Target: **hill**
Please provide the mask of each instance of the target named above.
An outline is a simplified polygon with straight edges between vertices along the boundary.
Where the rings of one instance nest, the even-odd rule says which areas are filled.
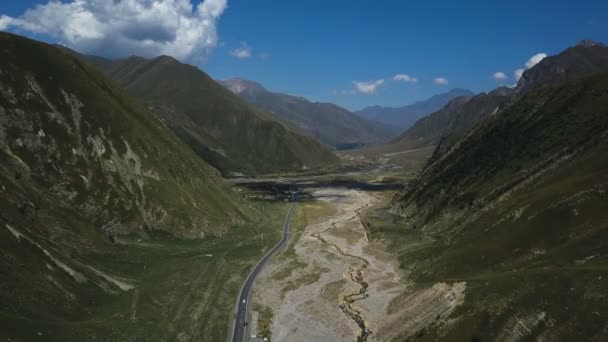
[[[319,143],[274,120],[269,114],[258,110],[213,80],[201,70],[193,66],[181,63],[170,57],[163,56],[153,59],[147,59],[136,57],[113,61],[90,56],[87,60],[122,85],[130,94],[143,102],[183,141],[205,160],[226,174],[236,173],[255,174],[311,168],[337,163],[338,159],[333,153]]]
[[[272,114],[278,119],[285,121],[293,127],[301,131],[323,143],[334,148],[341,149],[385,142],[394,137],[399,132],[390,126],[366,120],[334,104],[313,102],[303,98],[280,93],[270,92],[258,83],[234,78],[228,80],[220,81],[224,86],[250,103]]]

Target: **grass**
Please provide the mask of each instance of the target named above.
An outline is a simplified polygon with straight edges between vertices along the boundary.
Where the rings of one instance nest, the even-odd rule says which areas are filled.
[[[290,238],[287,247],[276,257],[280,260],[295,259],[297,256],[294,249],[295,246],[299,240],[301,235],[306,227],[308,226],[308,204],[304,203],[298,203],[295,213],[292,219],[292,224],[290,234]]]
[[[346,279],[342,279],[326,284],[323,289],[322,296],[324,300],[331,302],[340,303],[341,299],[340,297],[342,293],[343,288],[347,283]]]
[[[287,264],[283,265],[280,269],[273,273],[271,277],[273,280],[280,281],[285,279],[291,276],[294,271],[305,268],[308,264],[299,261],[295,258],[288,260]]]
[[[253,309],[259,313],[258,320],[258,335],[263,337],[268,338],[268,342],[272,340],[272,331],[271,326],[272,328],[274,314],[271,308],[267,306],[261,304],[255,303]]]
[[[64,285],[77,295],[78,301],[70,308],[66,308],[68,315],[59,316],[45,315],[34,318],[32,314],[24,315],[5,306],[0,312],[2,319],[0,339],[30,340],[38,338],[40,332],[47,341],[81,341],[84,335],[90,340],[148,341],[153,340],[175,340],[181,338],[209,341],[224,341],[227,336],[235,299],[244,278],[250,269],[266,250],[280,239],[282,222],[287,209],[287,203],[262,203],[257,209],[265,213],[266,217],[257,223],[238,226],[221,237],[201,240],[183,240],[164,235],[158,234],[145,241],[127,240],[117,253],[88,255],[82,262],[114,276],[133,280],[137,285],[136,291],[119,291],[114,295],[103,292],[90,282],[75,288]],[[5,245],[16,239],[2,228],[0,250],[9,252],[14,247]],[[42,266],[37,272],[48,275],[44,259],[31,261]],[[34,313],[45,307],[38,303],[32,303],[33,307],[21,308]],[[11,293],[2,291],[2,302],[9,304],[14,301],[5,296]],[[263,242],[255,237],[262,233],[265,237]],[[25,294],[38,289],[20,289]],[[63,284],[70,284],[69,280],[57,279]],[[47,307],[49,314],[58,308]],[[65,301],[60,298],[53,298],[61,302]]]
[[[287,292],[292,291],[301,287],[312,284],[318,281],[323,273],[329,272],[327,270],[315,264],[311,271],[299,273],[297,277],[287,282],[285,286],[281,290],[281,298],[284,298]]]

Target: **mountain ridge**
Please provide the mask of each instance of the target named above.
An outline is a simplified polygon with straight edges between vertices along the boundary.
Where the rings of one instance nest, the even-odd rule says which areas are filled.
[[[426,116],[444,107],[448,102],[457,97],[464,96],[470,96],[474,95],[471,91],[460,88],[454,88],[449,91],[444,93],[434,95],[426,100],[418,101],[412,104],[397,107],[373,106],[369,106],[354,112],[358,115],[370,120],[377,121],[386,124],[395,126],[403,131],[413,125],[417,120]]]
[[[546,57],[533,67],[525,71],[517,86],[513,88],[505,87],[499,87],[487,93],[478,94],[465,103],[456,100],[449,105],[417,122],[392,142],[408,146],[422,146],[439,145],[433,158],[437,158],[446,151],[471,128],[481,123],[487,118],[511,103],[515,99],[534,89],[545,86],[550,86],[583,77],[591,74],[608,70],[608,48],[601,43],[591,42],[586,42],[570,47],[556,55]]]
[[[253,105],[269,112],[277,118],[323,143],[334,148],[339,149],[384,142],[396,135],[397,131],[385,125],[368,121],[341,107],[332,103],[314,102],[302,97],[269,91],[259,83],[238,78],[232,78],[227,80],[219,81],[222,85]]]
[[[152,59],[133,56],[126,59],[112,61],[101,58],[82,57],[90,63],[104,72],[124,87],[132,95],[144,103],[183,141],[193,148],[198,155],[227,175],[240,173],[255,174],[312,168],[338,163],[338,158],[322,145],[273,119],[271,115],[253,107],[217,83],[203,71],[194,66],[182,63],[169,56],[162,56]]]

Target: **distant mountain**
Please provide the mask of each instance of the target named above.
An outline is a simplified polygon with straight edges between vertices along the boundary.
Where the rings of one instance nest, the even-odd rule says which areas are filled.
[[[506,91],[502,89],[500,91],[488,93],[482,93],[475,96],[463,97],[457,97],[440,110],[430,115],[419,120],[411,127],[393,141],[412,148],[419,148],[438,144],[449,136],[456,137],[461,135],[484,118],[489,115],[496,112],[503,106],[510,101],[513,91]]]
[[[152,59],[136,57],[113,61],[95,57],[85,58],[93,65],[103,71],[121,85],[132,95],[144,103],[183,141],[190,146],[200,156],[225,174],[235,173],[256,174],[316,167],[337,163],[338,159],[331,151],[321,144],[275,120],[270,114],[257,109],[220,85],[199,69],[191,65],[183,64],[167,55]]]
[[[224,86],[250,103],[263,110],[270,112],[278,119],[282,120],[323,143],[338,149],[385,142],[397,135],[399,131],[387,125],[365,120],[343,108],[329,103],[312,102],[304,98],[280,93],[270,92],[258,83],[236,78],[220,81]]]
[[[455,98],[465,96],[470,96],[474,95],[471,91],[459,88],[455,88],[446,93],[436,95],[426,100],[417,102],[413,104],[400,107],[389,107],[375,106],[367,107],[355,113],[368,120],[380,122],[400,129],[402,131],[414,124],[417,120],[438,110],[445,106],[448,102]]]

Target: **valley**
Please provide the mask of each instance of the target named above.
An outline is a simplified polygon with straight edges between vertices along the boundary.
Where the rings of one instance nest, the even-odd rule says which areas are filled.
[[[461,30],[456,39],[442,41],[417,34],[415,43],[379,39],[392,32],[356,35],[337,29],[350,24],[352,12],[330,15],[332,29],[315,36],[293,24],[304,39],[283,39],[281,30],[273,29],[271,42],[322,43],[316,48],[287,54],[260,44],[255,49],[237,36],[250,14],[226,18],[233,30],[219,41],[218,20],[227,7],[227,0],[50,1],[33,5],[19,17],[0,8],[0,341],[325,342],[446,342],[607,341],[608,330],[608,46],[593,40],[541,39],[543,49],[531,55],[529,44],[496,47],[486,59],[474,46],[491,46],[488,41],[446,50],[445,44],[478,39],[459,24],[472,10],[466,7],[445,35]],[[272,15],[277,24],[288,14],[255,4],[229,6]],[[398,2],[386,3],[352,22],[362,23],[377,13],[389,18]],[[419,44],[442,51],[417,56]],[[397,28],[408,23],[396,16],[389,23]],[[44,27],[65,22],[65,26],[51,32]],[[357,25],[376,30],[385,25]],[[212,49],[225,54],[210,59]],[[267,26],[255,24],[250,33]]]

